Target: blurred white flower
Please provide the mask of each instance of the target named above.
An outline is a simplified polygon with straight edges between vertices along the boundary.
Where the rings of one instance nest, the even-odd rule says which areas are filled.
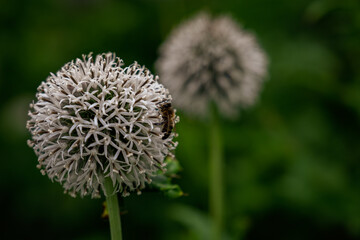
[[[227,16],[212,18],[207,13],[202,13],[185,22],[173,31],[167,40],[160,48],[160,56],[156,64],[157,69],[163,83],[172,92],[175,106],[193,114],[207,115],[209,102],[214,102],[218,107],[221,113],[228,116],[232,116],[238,113],[238,106],[246,107],[254,104],[267,71],[267,58],[253,35],[245,31],[233,20]]]
[[[56,74],[52,74],[38,87],[37,101],[31,105],[30,119],[27,123],[27,127],[32,135],[32,139],[27,142],[34,149],[39,161],[38,168],[51,179],[60,182],[68,193],[73,196],[77,194],[98,197],[103,186],[104,178],[111,177],[116,192],[121,192],[123,196],[128,196],[129,192],[135,190],[139,193],[146,183],[151,182],[151,177],[164,167],[164,158],[178,145],[172,141],[174,133],[165,139],[161,124],[164,120],[159,106],[163,101],[171,102],[171,97],[168,92],[146,68],[139,66],[136,62],[127,68],[122,68],[123,62],[112,53],[97,55],[95,59],[90,55],[64,65]]]

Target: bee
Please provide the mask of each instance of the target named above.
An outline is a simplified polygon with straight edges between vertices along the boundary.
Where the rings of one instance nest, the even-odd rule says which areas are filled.
[[[160,123],[161,127],[161,130],[164,134],[162,138],[163,140],[167,139],[170,135],[172,131],[175,126],[175,121],[176,117],[175,115],[175,111],[172,107],[170,102],[167,100],[165,100],[161,102],[159,106],[161,117],[162,115],[162,122]]]

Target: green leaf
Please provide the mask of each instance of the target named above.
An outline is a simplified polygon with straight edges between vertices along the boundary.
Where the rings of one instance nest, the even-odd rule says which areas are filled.
[[[165,161],[166,165],[166,171],[164,172],[158,172],[158,175],[153,177],[150,186],[151,187],[160,191],[161,191],[167,196],[171,198],[177,198],[183,196],[184,194],[179,185],[177,184],[172,183],[172,180],[177,177],[178,177],[177,173],[181,170],[181,167],[179,163],[176,159],[169,157],[167,157]]]

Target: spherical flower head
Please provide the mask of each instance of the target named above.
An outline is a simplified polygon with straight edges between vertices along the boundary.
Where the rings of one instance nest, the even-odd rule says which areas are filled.
[[[227,16],[213,18],[204,12],[182,24],[172,32],[166,42],[160,47],[160,56],[156,64],[157,69],[163,83],[171,91],[174,98],[174,103],[178,108],[193,114],[206,115],[208,111],[209,103],[214,102],[222,114],[228,116],[235,116],[238,112],[238,106],[247,107],[254,104],[266,73],[267,61],[266,57],[253,35],[243,30],[234,20]]]
[[[171,132],[165,139],[163,125],[165,118],[160,110],[163,102],[171,103],[171,97],[168,92],[148,70],[135,63],[128,67],[122,68],[124,62],[113,54],[109,53],[93,57],[89,55],[66,64],[56,74],[51,74],[39,87],[36,95],[37,101],[31,105],[30,120],[26,124],[33,138],[27,142],[33,148],[38,158],[38,168],[51,179],[60,182],[68,193],[73,196],[77,194],[82,196],[89,195],[96,197],[100,196],[100,191],[103,187],[104,178],[111,177],[116,192],[121,192],[123,196],[129,195],[130,191],[136,190],[139,194],[146,183],[151,182],[151,177],[165,167],[164,159],[177,145],[172,140],[175,134]],[[179,120],[174,113],[173,124]]]

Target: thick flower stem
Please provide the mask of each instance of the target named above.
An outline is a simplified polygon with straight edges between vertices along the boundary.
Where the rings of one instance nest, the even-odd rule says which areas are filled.
[[[220,129],[219,115],[215,106],[212,106],[211,112],[210,137],[210,162],[209,191],[210,195],[209,197],[210,213],[212,217],[213,221],[213,226],[212,231],[213,240],[220,240],[223,230],[223,166],[223,152],[222,139]]]
[[[114,189],[113,184],[110,178],[106,178],[104,184],[106,195],[106,199],[109,217],[110,225],[111,236],[111,240],[122,240],[122,233],[121,224],[120,213],[117,195],[118,194],[114,193]]]

